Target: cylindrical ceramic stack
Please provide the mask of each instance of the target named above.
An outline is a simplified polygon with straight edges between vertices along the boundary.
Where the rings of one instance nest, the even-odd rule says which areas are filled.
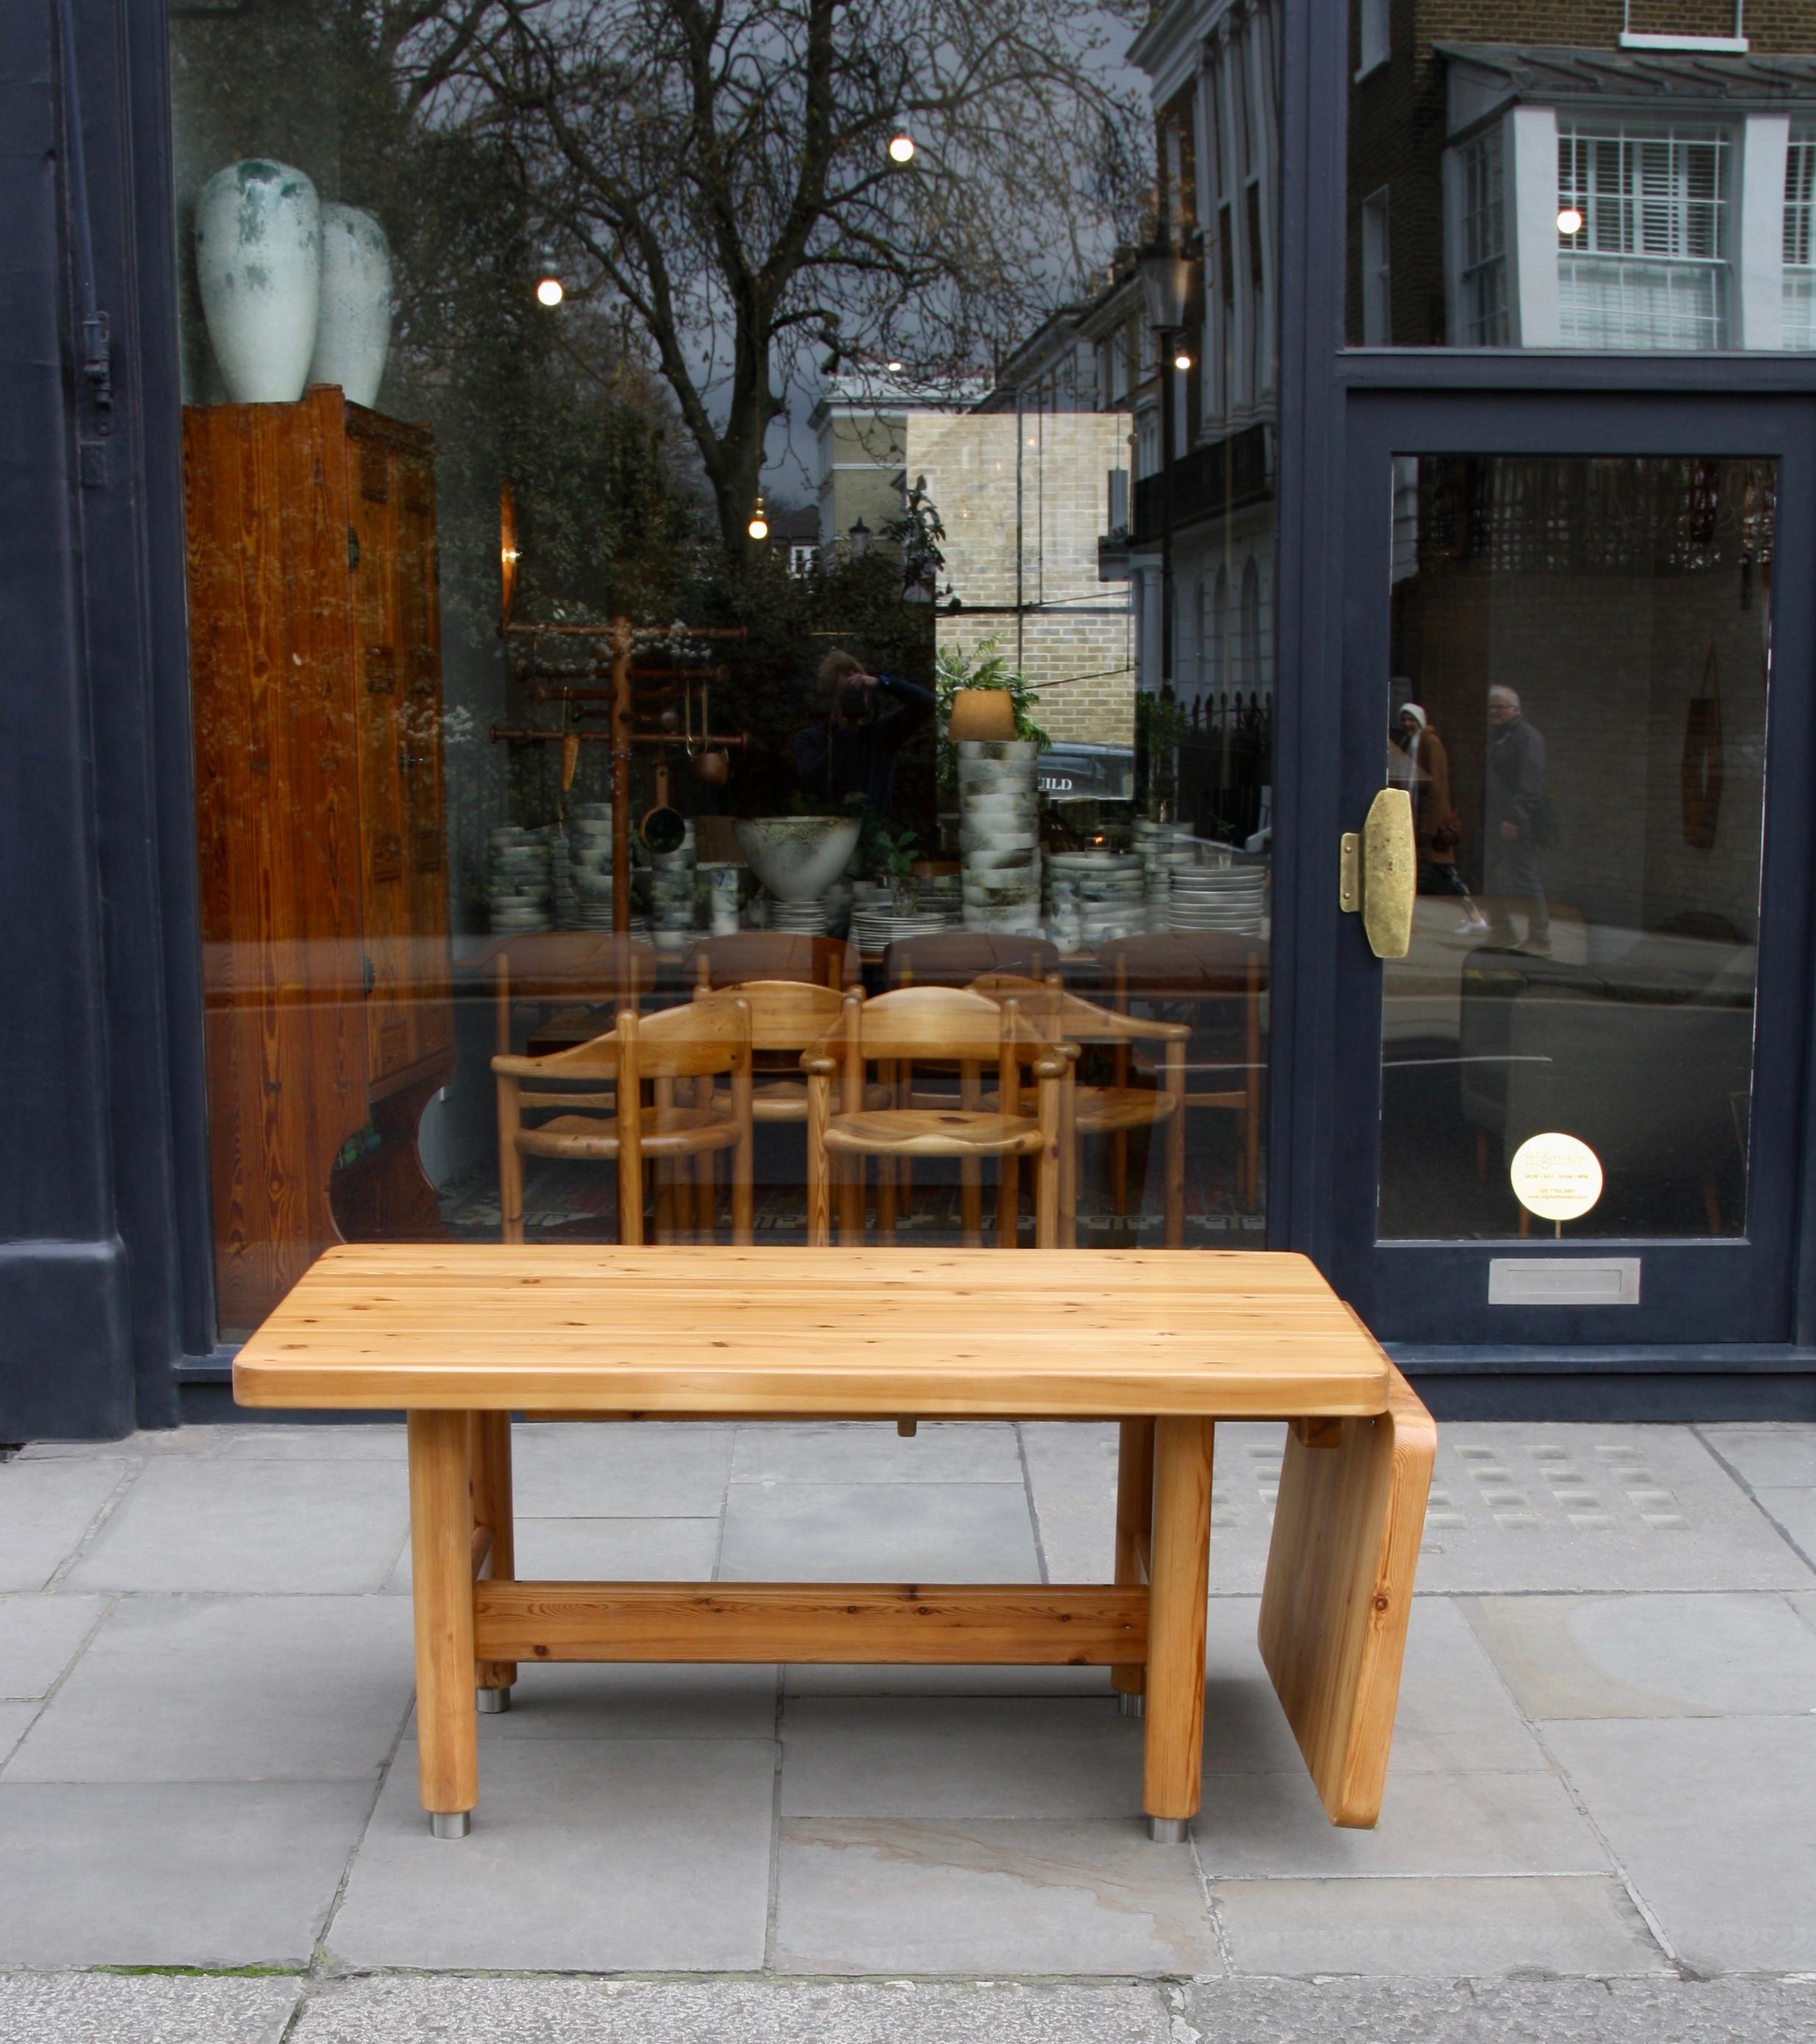
[[[704,886],[710,934],[716,936],[736,935],[739,927],[740,882],[743,868],[734,862],[714,861],[699,863],[696,872]]]
[[[1173,873],[1169,903],[1169,928],[1175,932],[1217,932],[1256,937],[1264,935],[1268,870],[1264,860],[1235,860],[1226,855],[1213,863]]]
[[[560,930],[578,928],[578,896],[572,881],[568,838],[560,823],[548,825],[543,832],[549,847],[552,907],[554,926]]]
[[[488,840],[488,894],[491,931],[500,935],[545,931],[553,928],[550,846],[544,832],[506,825],[491,831]]]
[[[960,805],[960,840],[965,927],[974,930],[1037,935],[1041,928],[1041,874],[1036,773],[1038,746],[1026,741],[963,740],[957,743]]]
[[[568,842],[570,882],[575,897],[575,925],[583,930],[610,931],[613,926],[613,813],[610,802],[575,803],[570,806]]]
[[[677,952],[687,949],[696,932],[697,855],[694,824],[689,820],[683,847],[673,852],[649,854],[652,939],[658,951]]]

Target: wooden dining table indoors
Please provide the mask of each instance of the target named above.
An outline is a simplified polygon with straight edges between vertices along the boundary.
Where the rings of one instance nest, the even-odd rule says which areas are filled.
[[[1432,1420],[1374,1339],[1304,1257],[1287,1252],[1118,1251],[363,1244],[325,1253],[237,1355],[233,1388],[242,1407],[406,1412],[421,1800],[437,1836],[464,1836],[479,1795],[476,1708],[504,1708],[521,1663],[565,1662],[1098,1664],[1125,1699],[1145,1704],[1141,1802],[1156,1838],[1177,1839],[1199,1808],[1213,1448],[1218,1420],[1281,1419],[1289,1425],[1260,1620],[1262,1656],[1331,1822],[1370,1827],[1380,1805],[1435,1441]],[[541,1419],[1115,1420],[1121,1428],[1113,1582],[1083,1585],[520,1581],[514,1571],[511,1416]]]

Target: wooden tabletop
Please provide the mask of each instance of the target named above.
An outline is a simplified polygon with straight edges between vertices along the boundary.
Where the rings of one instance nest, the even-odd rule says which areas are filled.
[[[374,1244],[335,1247],[320,1258],[235,1358],[235,1398],[247,1407],[456,1408],[703,1415],[1053,1416],[1375,1415],[1387,1408],[1390,1365],[1376,1344],[1304,1256],[1281,1252]]]

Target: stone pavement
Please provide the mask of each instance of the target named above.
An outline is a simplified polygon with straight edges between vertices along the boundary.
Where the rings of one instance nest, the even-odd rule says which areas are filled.
[[[1214,1507],[1204,1812],[1187,1846],[1152,1846],[1139,1820],[1139,1724],[1117,1716],[1102,1670],[525,1667],[510,1715],[481,1719],[482,1799],[468,1841],[430,1839],[415,1800],[402,1429],[389,1426],[206,1426],[102,1446],[31,1445],[0,1466],[0,2039],[107,2039],[107,2044],[364,2044],[364,2039],[886,2040],[1087,2038],[1104,2044],[1292,2038],[1774,2039],[1816,2034],[1816,1426],[1452,1426],[1444,1427],[1386,1804],[1373,1834],[1325,1824],[1257,1659],[1254,1622],[1282,1430],[1222,1428]],[[521,1570],[539,1576],[1093,1579],[1108,1573],[1114,1429],[933,1424],[905,1442],[890,1427],[537,1426],[517,1429]]]

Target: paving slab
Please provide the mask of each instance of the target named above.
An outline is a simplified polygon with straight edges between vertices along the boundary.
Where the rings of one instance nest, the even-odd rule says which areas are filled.
[[[737,1429],[731,1470],[733,1481],[764,1481],[861,1482],[1023,1482],[1023,1473],[1016,1428],[1010,1424],[922,1422],[913,1438],[902,1438],[893,1423],[854,1422],[839,1425],[746,1425]]]
[[[3,1770],[43,1705],[38,1700],[0,1700],[0,1770]]]
[[[402,2044],[402,2040],[460,2039],[461,2044],[1193,2044],[1188,2034],[1173,2027],[1160,1989],[1142,1985],[995,1982],[959,1985],[912,1981],[834,1982],[730,1978],[708,1982],[440,1977],[365,1977],[330,1984],[310,1999],[289,2044]]]
[[[0,1700],[42,1697],[53,1685],[110,1604],[106,1596],[70,1594],[0,1596]]]
[[[1280,1773],[1231,1773],[1206,1781],[1202,1808],[1192,1828],[1202,1865],[1211,1879],[1603,1873],[1611,1870],[1608,1855],[1556,1778],[1550,1773],[1389,1773],[1379,1823],[1372,1831],[1331,1826],[1302,1765]]]
[[[1183,1992],[1179,2044],[1805,2044],[1810,2034],[1810,1986],[1807,1982],[1764,1980],[1710,1981],[1616,1980],[1608,1981],[1269,1980],[1237,1979],[1188,1983]]]
[[[708,1518],[518,1518],[516,1522],[517,1576],[524,1580],[710,1581],[718,1550],[721,1524],[717,1516]],[[412,1557],[407,1536],[385,1586],[393,1594],[408,1594],[413,1582]]]
[[[895,1666],[835,1664],[790,1664],[783,1672],[784,1692],[789,1697],[821,1695],[1082,1696],[1104,1700],[1114,1696],[1107,1667],[1091,1667],[969,1664]]]
[[[324,1424],[306,1422],[267,1425],[230,1425],[186,1430],[190,1433],[215,1437],[203,1450],[221,1458],[237,1461],[377,1461],[402,1465],[408,1456],[406,1428],[400,1422],[381,1422]]]
[[[21,1462],[49,1460],[92,1460],[102,1458],[142,1458],[168,1454],[196,1456],[214,1452],[216,1435],[234,1430],[190,1427],[139,1431],[114,1441],[47,1440],[26,1443],[18,1450]]]
[[[773,1965],[779,1971],[819,1973],[1172,1975],[1222,1970],[1216,1932],[1188,1847],[1154,1846],[1136,1816],[1100,1822],[785,1819],[779,1842]]]
[[[629,1971],[756,1969],[763,1962],[771,1854],[775,1747],[766,1740],[487,1740],[482,1742],[481,1799],[466,1840],[433,1838],[418,1802],[415,1750],[406,1746],[390,1773],[325,1942],[340,1962],[363,1966]]]
[[[0,1966],[180,1965],[214,1967],[306,1963],[371,1801],[371,1784],[39,1784],[0,1780]]]
[[[1699,1594],[1594,1597],[1492,1597],[1464,1600],[1462,1610],[1527,1715],[1536,1719],[1641,1719],[1691,1716],[1780,1715],[1816,1709],[1816,1635],[1779,1594]]]
[[[278,2044],[290,2013],[302,1997],[302,1982],[294,1977],[250,1979],[83,1973],[0,1973],[0,2044]]]
[[[169,1457],[148,1463],[66,1580],[69,1588],[156,1593],[357,1593],[379,1590],[401,1547],[408,1520],[407,1492],[399,1470],[366,1461],[237,1462],[224,1458]]]
[[[683,1422],[518,1423],[512,1430],[515,1507],[520,1515],[541,1517],[717,1517],[729,1477],[734,1430],[727,1426]]]
[[[724,1581],[860,1581],[941,1582],[1037,1581],[1039,1571],[1026,1494],[1020,1486],[998,1483],[863,1484],[746,1482],[732,1485],[727,1497],[719,1576]]]
[[[1816,1716],[1561,1722],[1547,1727],[1546,1742],[1676,1952],[1699,1973],[1816,1969]]]
[[[39,1591],[76,1550],[84,1535],[121,1484],[129,1480],[133,1464],[119,1457],[33,1461],[18,1459],[0,1464],[0,1592]]]
[[[529,1663],[521,1664],[510,1712],[481,1719],[481,1738],[487,1742],[548,1739],[773,1739],[776,1719],[778,1671],[775,1666],[755,1664]]]
[[[1706,1425],[1695,1429],[1706,1443],[1749,1486],[1816,1489],[1816,1424],[1783,1423],[1768,1425]]]
[[[1209,1889],[1234,1971],[1253,1974],[1404,1976],[1450,1978],[1537,1973],[1570,1975],[1625,1975],[1675,1971],[1620,1882],[1609,1877],[1546,1877],[1513,1878],[1214,1881]]]
[[[1760,1508],[1806,1561],[1816,1558],[1816,1489],[1760,1486],[1753,1493]]]
[[[1110,1700],[933,1697],[813,1697],[788,1700],[784,1708],[781,1808],[785,1816],[925,1819],[1137,1817],[1141,1810],[1141,1724],[1119,1716]]]
[[[383,1597],[151,1597],[121,1600],[13,1758],[9,1781],[179,1781],[333,1779],[371,1781],[394,1747],[413,1689],[412,1630],[408,1606]]]
[[[1415,1599],[1409,1630],[1391,1754],[1390,1780],[1407,1773],[1546,1772],[1550,1764],[1461,1613],[1446,1598],[1422,1596]],[[1293,1772],[1302,1767],[1295,1739],[1261,1659],[1256,1635],[1260,1605],[1256,1598],[1229,1597],[1211,1600],[1206,1624],[1206,1773]]]

